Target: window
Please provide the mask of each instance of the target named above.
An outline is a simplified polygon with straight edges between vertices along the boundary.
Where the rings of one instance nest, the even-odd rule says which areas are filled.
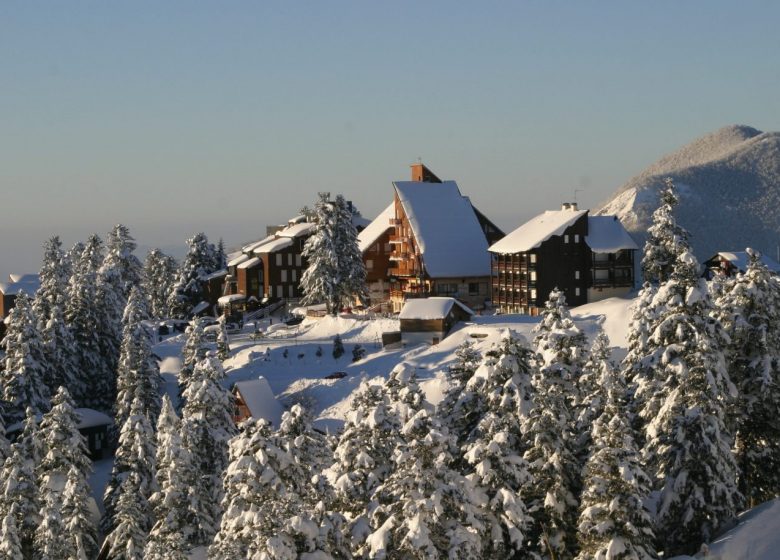
[[[366,262],[366,269],[368,270],[372,270],[373,268],[373,260],[369,259],[367,259]]]
[[[580,296],[580,289],[579,287],[575,287],[575,296]]]
[[[295,282],[297,281],[297,271],[298,270],[294,269],[292,271],[292,281]]]
[[[576,234],[574,236],[574,243],[579,243],[579,236],[580,235]]]
[[[530,271],[530,281],[532,282],[536,282],[536,271]]]
[[[392,252],[392,245],[389,243],[385,243],[384,245],[384,249],[385,253],[389,253]]]
[[[281,271],[281,281],[283,282],[287,282],[287,271],[288,270],[284,269],[282,270]]]
[[[302,266],[302,258],[301,254],[296,254],[295,257],[295,265],[299,267]]]
[[[564,243],[569,243],[569,235],[564,235]]]
[[[457,284],[451,283],[437,283],[437,293],[440,295],[451,295],[457,293]]]
[[[277,296],[278,298],[282,298],[283,296],[283,287],[282,285],[278,285],[277,288]]]
[[[288,296],[289,298],[293,298],[294,296],[294,289],[293,285],[289,285],[288,288]]]
[[[479,283],[469,283],[468,286],[468,291],[469,295],[479,295],[479,287],[480,289]]]
[[[530,263],[534,264],[537,262],[536,258],[536,254],[533,254],[533,252],[530,256]]]
[[[282,266],[282,255],[279,253],[277,253],[276,256],[276,266]]]
[[[288,266],[292,266],[293,262],[293,256],[290,252],[290,254],[288,254]]]
[[[580,279],[580,272],[581,271],[577,270],[575,272],[575,279]]]
[[[537,294],[536,289],[532,289],[530,292],[530,296],[531,300],[536,300],[537,296]]]

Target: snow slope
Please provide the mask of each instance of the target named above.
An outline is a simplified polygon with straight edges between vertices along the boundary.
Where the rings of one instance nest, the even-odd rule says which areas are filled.
[[[642,245],[653,213],[657,206],[664,177],[672,177],[678,187],[681,202],[678,211],[678,222],[691,232],[693,249],[702,261],[720,251],[744,250],[748,245],[774,257],[780,237],[780,132],[763,132],[747,126],[736,125],[723,128],[702,137],[663,158],[626,183],[595,214],[616,214],[625,226]]]

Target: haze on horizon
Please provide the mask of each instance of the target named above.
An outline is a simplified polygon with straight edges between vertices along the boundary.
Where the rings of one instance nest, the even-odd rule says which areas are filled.
[[[409,177],[408,165],[420,158],[442,178],[453,179],[488,217],[509,231],[534,214],[577,196],[582,207],[595,207],[623,183],[659,157],[705,133],[730,124],[747,124],[762,130],[780,130],[780,37],[776,32],[780,5],[774,2],[588,3],[492,1],[469,6],[440,1],[377,3],[357,2],[213,3],[140,1],[124,5],[80,1],[45,5],[13,0],[0,5],[0,67],[4,77],[0,95],[0,187],[3,215],[0,225],[0,281],[11,272],[36,272],[44,239],[59,232],[67,246],[95,230],[103,236],[114,223],[127,223],[140,245],[174,249],[197,230],[233,246],[262,236],[266,225],[283,222],[324,190],[343,193],[370,219],[390,201],[392,181]]]

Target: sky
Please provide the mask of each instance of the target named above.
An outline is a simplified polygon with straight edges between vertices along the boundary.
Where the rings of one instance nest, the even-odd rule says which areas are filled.
[[[537,213],[577,197],[581,207],[595,207],[645,166],[701,135],[731,124],[747,124],[762,130],[780,130],[780,2],[670,1],[645,2],[393,1],[200,2],[192,0],[113,2],[38,2],[6,0],[0,4],[0,275],[38,270],[43,240],[58,233],[67,246],[95,231],[104,235],[115,222],[129,225],[143,252],[152,245],[175,252],[198,230],[234,246],[263,236],[266,225],[284,222],[322,191],[342,193],[371,218],[392,200],[392,181],[408,179],[410,164],[420,159],[442,178],[455,180],[481,211],[509,232]]]

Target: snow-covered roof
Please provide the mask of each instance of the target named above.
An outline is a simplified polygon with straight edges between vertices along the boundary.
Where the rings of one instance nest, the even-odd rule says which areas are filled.
[[[274,235],[270,235],[262,239],[251,243],[242,247],[242,251],[246,253],[252,252],[256,248],[263,244],[264,244],[276,238]]]
[[[308,234],[313,230],[316,224],[308,222],[302,222],[284,228],[276,233],[277,237],[293,238]]]
[[[358,242],[360,251],[364,252],[370,248],[386,231],[392,227],[390,220],[395,217],[394,202],[386,208],[367,226],[358,234]]]
[[[719,252],[718,256],[730,262],[734,267],[743,272],[746,271],[750,260],[749,255],[746,251],[741,251],[737,252]],[[780,273],[780,265],[774,260],[766,255],[762,254],[760,258],[764,265],[771,271],[778,273]]]
[[[10,274],[9,276],[10,282],[4,283],[0,283],[0,291],[5,295],[17,295],[23,291],[29,296],[33,296],[40,286],[39,276],[36,274]]]
[[[225,269],[221,269],[203,277],[204,281],[209,281],[214,279],[223,277],[227,275],[228,271]]]
[[[428,320],[441,319],[447,317],[454,305],[457,305],[470,316],[475,314],[474,312],[456,299],[449,297],[431,297],[427,298],[420,298],[410,299],[406,301],[398,319]]]
[[[253,251],[255,254],[270,253],[283,249],[292,245],[293,243],[292,238],[284,237],[279,238],[270,240],[270,241],[255,248]]]
[[[257,265],[261,262],[259,258],[255,257],[252,258],[247,260],[243,262],[236,267],[239,269],[245,269],[253,267]]]
[[[193,307],[190,313],[193,315],[197,315],[210,307],[210,303],[206,301],[202,301]]]
[[[267,380],[263,376],[257,379],[236,382],[234,388],[240,394],[252,417],[256,419],[262,418],[270,422],[276,427],[280,426],[283,408],[276,399]]]
[[[490,275],[490,261],[487,242],[470,201],[460,193],[457,184],[453,181],[446,181],[441,183],[409,182],[400,181],[393,183],[397,194],[410,223],[416,241],[422,255],[426,271],[430,277],[446,278]]]
[[[224,296],[218,298],[217,303],[220,305],[225,305],[234,302],[238,301],[242,301],[246,299],[246,294],[232,294]]]
[[[585,239],[586,243],[594,253],[615,253],[621,250],[637,250],[638,246],[631,237],[616,216],[588,216],[588,234]]]
[[[236,257],[228,262],[226,266],[231,267],[236,266],[244,262],[250,258],[247,254],[240,254],[242,255]]]
[[[586,214],[588,210],[577,210],[570,208],[565,208],[560,210],[548,211],[536,216],[513,231],[490,247],[490,252],[502,254],[511,254],[528,251],[537,247],[552,236],[559,236],[582,216]]]
[[[93,427],[113,424],[112,418],[105,414],[96,410],[87,408],[76,408],[74,411],[78,418],[77,429],[84,429]],[[18,422],[8,426],[5,430],[9,433],[17,432],[23,430],[23,422]],[[39,421],[42,419],[42,414],[35,415]]]

